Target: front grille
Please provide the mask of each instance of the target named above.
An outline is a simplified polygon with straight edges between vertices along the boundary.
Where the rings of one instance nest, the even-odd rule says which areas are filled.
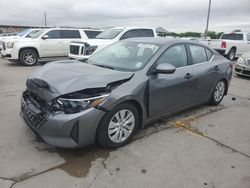
[[[246,70],[243,70],[242,73],[246,75],[249,75],[250,77],[250,71]]]
[[[29,94],[24,92],[21,102],[21,112],[25,121],[33,128],[37,130],[45,123],[48,121],[48,116],[46,116],[46,113],[45,113],[36,107],[33,103],[29,95]],[[31,110],[32,109],[34,110]]]
[[[78,55],[79,53],[79,46],[71,45],[70,46],[70,54]]]

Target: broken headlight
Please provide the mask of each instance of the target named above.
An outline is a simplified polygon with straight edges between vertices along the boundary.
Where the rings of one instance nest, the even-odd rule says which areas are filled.
[[[103,95],[87,98],[80,99],[66,98],[58,98],[57,101],[58,106],[59,104],[59,109],[64,112],[69,114],[73,113],[77,113],[92,107],[95,107],[102,103],[110,94],[103,94]]]

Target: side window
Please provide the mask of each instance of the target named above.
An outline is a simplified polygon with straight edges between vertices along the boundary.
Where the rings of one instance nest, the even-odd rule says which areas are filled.
[[[128,31],[124,34],[123,35],[120,39],[121,40],[131,38],[135,38],[139,36],[138,34],[138,30],[131,30],[129,31]]]
[[[141,29],[139,33],[139,36],[142,37],[154,37],[154,35],[153,30],[149,29]]]
[[[207,60],[207,55],[205,50],[206,49],[200,46],[193,45],[189,45],[192,57],[193,63],[194,64],[203,63],[201,62],[206,62]]]
[[[96,37],[97,35],[101,33],[101,31],[96,31],[84,30],[84,31],[87,36],[87,37],[91,39]]]
[[[61,34],[60,30],[52,30],[46,33],[48,34],[45,35],[48,35],[48,39],[57,39],[61,38]]]
[[[81,38],[80,34],[78,30],[61,30],[61,38],[69,39],[74,38]]]
[[[177,68],[179,67],[183,67],[187,65],[187,54],[186,50],[185,45],[176,45],[171,47],[161,55],[157,62],[159,64],[165,63],[169,63],[173,65]]]
[[[205,51],[206,49],[207,59],[208,61],[212,58],[213,54],[210,50],[206,48]]]

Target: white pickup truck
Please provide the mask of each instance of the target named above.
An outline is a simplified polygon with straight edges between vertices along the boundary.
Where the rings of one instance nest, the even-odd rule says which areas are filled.
[[[117,27],[115,28],[107,29],[92,39],[84,40],[72,41],[69,46],[69,59],[84,60],[89,58],[93,53],[98,51],[103,48],[117,41],[129,38],[144,37],[155,37],[157,36],[156,31],[155,29],[146,27]]]
[[[91,29],[84,29],[62,28],[51,28],[49,29],[43,29],[38,32],[34,34],[29,38],[21,38],[5,41],[4,42],[3,49],[1,52],[3,58],[12,61],[18,61],[24,65],[31,66],[35,64],[40,60],[48,60],[55,59],[59,57],[66,57],[67,59],[69,48],[69,44],[72,40],[81,39],[87,39],[92,38],[102,32],[101,30]]]
[[[200,42],[205,43],[217,51],[221,54],[225,56],[230,60],[232,60],[236,57],[238,57],[242,55],[244,53],[250,51],[250,33],[240,32],[233,32],[229,33],[223,33],[220,38],[221,39],[205,40],[200,40]]]

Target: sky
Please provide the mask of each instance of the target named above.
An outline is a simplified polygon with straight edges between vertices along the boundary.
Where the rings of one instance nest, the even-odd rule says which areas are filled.
[[[206,23],[208,4],[209,0],[89,0],[91,1],[83,0],[0,0],[0,25],[6,24],[40,26],[44,25],[44,13],[46,10],[48,26],[97,27],[128,26],[138,26],[163,27],[169,31],[178,33],[187,31],[200,32],[204,32]],[[250,32],[250,0],[212,0],[210,21],[209,26],[209,30],[219,32],[227,32],[235,29],[239,29]]]

